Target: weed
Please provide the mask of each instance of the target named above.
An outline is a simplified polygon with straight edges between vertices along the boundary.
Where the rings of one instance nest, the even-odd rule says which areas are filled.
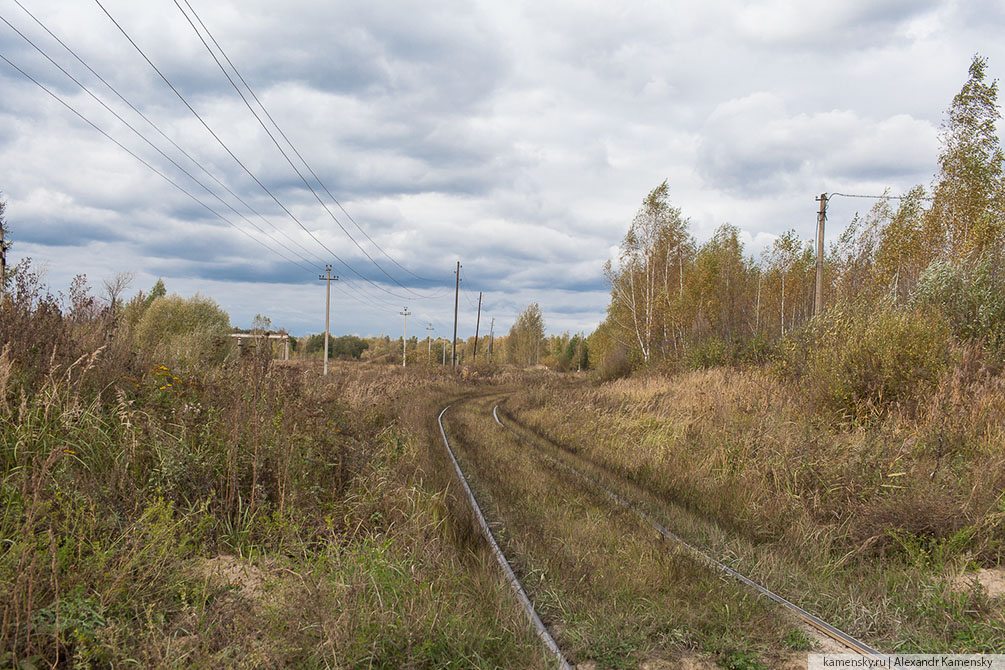
[[[792,629],[785,637],[783,641],[786,647],[795,651],[811,651],[814,647],[814,642],[812,638],[802,631],[798,629]]]
[[[672,514],[695,542],[739,561],[738,565],[784,594],[801,594],[798,603],[854,635],[876,640],[875,645],[928,651],[994,651],[1005,627],[1000,610],[960,604],[928,586],[971,565],[996,566],[1002,561],[1005,529],[1002,497],[1004,462],[1000,447],[1005,428],[1005,387],[983,361],[964,351],[931,393],[930,402],[906,409],[893,405],[869,424],[850,423],[838,426],[820,417],[813,403],[783,379],[757,369],[709,369],[671,377],[643,376],[592,386],[536,385],[507,399],[503,407],[510,416],[547,439],[561,452],[606,481],[628,486],[660,513]]]
[[[767,668],[753,652],[730,649],[721,654],[719,665],[727,670],[766,670]]]
[[[153,354],[134,347],[142,304],[114,321],[88,297],[84,283],[76,282],[70,307],[63,307],[28,269],[17,272],[11,296],[0,303],[0,593],[0,667],[344,667],[543,666],[539,643],[519,616],[482,549],[447,521],[447,505],[427,444],[435,445],[423,421],[439,398],[465,389],[428,371],[337,363],[327,379],[294,365],[276,365],[261,355],[223,363],[211,336],[161,343]],[[227,567],[222,576],[205,570],[207,562]]]

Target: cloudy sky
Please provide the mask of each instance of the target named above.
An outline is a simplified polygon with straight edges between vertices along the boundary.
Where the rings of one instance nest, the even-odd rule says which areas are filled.
[[[930,184],[937,163],[939,125],[976,52],[988,57],[992,76],[1005,72],[1005,4],[1000,1],[861,0],[733,2],[443,1],[189,0],[193,9],[307,164],[307,169],[245,89],[245,96],[318,196],[307,187],[225,76],[191,25],[200,23],[183,1],[187,17],[172,0],[0,0],[0,53],[131,152],[133,157],[9,65],[0,60],[0,183],[14,244],[11,261],[30,256],[54,289],[66,289],[73,274],[85,273],[95,289],[118,272],[136,273],[129,291],[146,290],[161,276],[170,292],[210,295],[243,327],[259,312],[296,334],[324,330],[324,286],[317,276],[329,262],[341,279],[333,285],[333,332],[400,333],[405,305],[410,334],[451,333],[454,263],[462,262],[459,335],[473,335],[478,291],[484,292],[482,333],[494,317],[497,334],[530,302],[540,302],[550,332],[590,330],[602,319],[608,296],[602,273],[645,195],[665,179],[700,242],[725,222],[741,227],[752,255],[789,228],[812,240],[819,192],[900,193],[915,184]],[[829,240],[870,201],[835,198],[830,207]],[[140,133],[133,132],[14,31],[15,27]],[[201,122],[138,51],[160,70]],[[147,118],[127,106],[95,73]]]

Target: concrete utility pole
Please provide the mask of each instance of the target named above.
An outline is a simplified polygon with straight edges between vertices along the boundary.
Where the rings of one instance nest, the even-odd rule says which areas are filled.
[[[403,344],[403,368],[406,364],[407,356],[407,316],[410,314],[406,305],[403,311],[398,313],[404,316]]]
[[[473,362],[477,360],[477,353],[479,332],[480,320],[480,315],[482,300],[482,292],[479,292],[478,310],[478,314],[476,322],[476,330],[473,353]]]
[[[4,242],[4,220],[3,215],[5,207],[5,203],[0,200],[0,301],[5,295],[6,287],[5,283],[6,273],[6,250]]]
[[[427,327],[427,346],[428,350],[427,355],[427,361],[431,366],[431,332],[433,329],[431,322]]]
[[[816,199],[820,204],[818,215],[816,273],[815,302],[815,309],[814,314],[820,314],[823,309],[823,267],[824,245],[824,234],[826,214],[826,209],[828,198],[827,193],[823,193]]]
[[[326,265],[326,275],[319,275],[319,279],[326,282],[326,309],[325,326],[324,349],[324,375],[328,375],[329,343],[330,321],[330,288],[332,280],[338,280],[339,276],[332,276],[331,272],[332,268],[331,265]]]
[[[457,339],[457,328],[458,308],[460,273],[461,265],[458,260],[455,273],[456,274],[455,293],[455,306],[454,325],[452,345],[452,368],[456,367],[457,361],[456,345]]]
[[[5,293],[6,259],[6,255],[4,243],[4,232],[2,216],[0,216],[0,301],[4,297]]]

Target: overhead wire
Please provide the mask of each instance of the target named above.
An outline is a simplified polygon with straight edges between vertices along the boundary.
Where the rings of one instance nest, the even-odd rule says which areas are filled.
[[[114,86],[92,67],[47,26],[18,0],[13,0],[18,7],[23,11],[84,67],[163,138],[229,194],[265,223],[299,247],[305,252],[315,257],[318,262],[323,263],[322,259],[314,253],[310,251],[299,242],[281,230],[210,171],[169,136],[152,120],[129,100]]]
[[[369,311],[373,312],[373,304],[360,297],[350,290],[333,293],[333,299],[337,300],[341,297],[344,296],[357,303],[367,307]],[[436,320],[431,318],[424,312],[414,312],[409,316],[413,315],[423,321],[430,324],[435,323],[443,327],[443,325]],[[397,313],[397,310],[401,309],[401,305],[395,306],[387,303],[388,314],[392,314]],[[436,333],[436,327],[432,328]]]
[[[286,261],[310,272],[314,270],[290,258],[237,225],[208,205],[156,167],[117,140],[36,79],[5,57],[4,61],[19,73],[44,91],[90,126],[146,167],[162,178],[210,213]],[[143,134],[90,90],[87,86],[74,77],[42,49],[4,18],[5,23],[9,26],[79,87],[134,133],[198,185],[271,241],[276,243],[284,249],[310,265],[312,262],[255,224],[223,199],[153,143]],[[58,43],[131,109],[135,112],[166,140],[233,196],[281,234],[286,235],[245,202],[167,135],[151,120],[89,65],[75,52],[17,0],[16,4]],[[145,54],[102,5],[96,1],[99,6],[133,46],[198,119],[239,165],[269,193],[278,204],[285,209],[272,192],[267,189],[227,147],[156,66]],[[378,301],[397,309],[397,305],[393,305],[382,296],[366,296],[368,301],[359,298],[350,290],[347,294],[365,306],[372,307],[373,301]],[[339,261],[371,286],[400,299],[410,299],[405,296],[399,296],[385,289],[362,275],[333,253]],[[308,234],[314,237],[296,217],[291,216]],[[426,321],[433,322],[426,314],[420,314]],[[314,238],[322,247],[331,252],[321,241]],[[306,251],[304,247],[291,238],[287,238],[302,248]],[[354,285],[357,280],[350,280]],[[360,285],[360,289],[367,288]]]
[[[831,197],[839,196],[853,198],[876,199],[893,199],[902,200],[912,198],[916,198],[926,200],[934,200],[934,196],[913,196],[909,195],[905,196],[879,195],[866,195],[856,194],[834,193],[827,194],[829,200]]]
[[[238,226],[202,201],[182,186],[114,138],[40,82],[0,53],[0,58],[27,79],[33,83],[83,121],[138,161],[214,215],[244,234],[267,249],[278,255],[287,261],[296,265],[301,265]]]
[[[466,287],[463,287],[463,293],[466,299],[473,309],[478,309],[473,299],[473,292],[468,290]],[[461,277],[461,284],[464,284],[464,280],[465,278],[462,270]]]
[[[823,210],[824,221],[828,220],[827,211],[831,199],[836,196],[863,199],[886,200],[892,199],[903,200],[914,198],[930,201],[934,201],[934,196],[921,195],[917,196],[908,195],[904,196],[894,196],[886,194],[882,195],[869,195],[857,194],[835,193],[824,194],[826,197]],[[814,248],[816,248],[817,242],[816,237],[814,240]],[[818,196],[817,201],[821,200]]]
[[[357,301],[372,308],[374,303],[378,303],[382,306],[394,310],[399,310],[402,306],[402,302],[393,302],[385,296],[374,294],[371,289],[371,293],[364,293],[365,300],[358,298]],[[365,286],[358,284],[359,280],[346,279],[344,284],[347,288],[351,287],[358,292],[363,292],[367,290]],[[356,298],[355,293],[352,297]]]
[[[423,312],[415,312],[416,317],[428,324],[433,325],[433,332],[437,332],[437,328],[434,326],[438,325],[442,327],[445,326],[436,319],[430,317],[427,313]]]
[[[254,173],[241,161],[180,92],[146,54],[129,34],[104,6],[100,0],[94,0],[99,7],[119,31],[147,63],[158,75],[226,152],[273,200],[276,204],[312,238],[345,268],[376,288],[400,299],[408,299],[408,296],[401,296],[381,286],[358,271],[326,245],[304,225]]]
[[[279,125],[237,68],[188,0],[184,0],[186,6],[247,90],[272,124],[292,150],[297,157],[326,193],[345,215],[355,226],[385,257],[402,270],[412,276],[423,281],[434,282],[442,281],[420,276],[402,265],[383,249],[352,216],[329,189],[298,150]],[[175,4],[181,9],[176,0]]]
[[[185,18],[230,84],[238,94],[243,102],[287,162],[329,216],[364,256],[390,281],[420,300],[425,297],[403,284],[384,269],[352,235],[335,215],[296,165],[254,108],[231,76],[192,20],[184,10],[178,0],[174,0],[175,5]]]
[[[7,20],[4,16],[0,15],[0,21],[2,21],[55,67],[142,140],[203,189],[222,204],[257,230],[268,237],[288,251],[310,265],[312,261],[269,234],[228,203],[158,147],[95,94],[86,86],[64,68],[27,36]],[[310,268],[299,265],[310,272],[314,271]]]

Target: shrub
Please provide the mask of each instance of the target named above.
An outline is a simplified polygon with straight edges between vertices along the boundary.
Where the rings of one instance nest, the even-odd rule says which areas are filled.
[[[726,341],[716,337],[712,337],[701,341],[688,348],[687,353],[688,366],[693,369],[706,369],[726,365],[730,358],[730,346]]]
[[[227,351],[226,338],[230,328],[229,317],[214,300],[197,295],[190,298],[173,295],[157,298],[145,309],[136,326],[135,337],[137,345],[161,358],[187,363],[211,363],[220,362]]]
[[[937,261],[931,264],[920,277],[911,301],[916,305],[938,310],[947,317],[956,338],[982,340],[990,347],[1000,353],[1005,349],[1005,278],[1001,266],[1001,254],[987,251],[972,264],[955,261]]]
[[[949,362],[951,338],[947,324],[939,314],[930,310],[906,309],[884,302],[876,306],[843,304],[830,309],[812,320],[786,340],[779,365],[783,374],[796,379],[807,389],[809,399],[822,409],[859,421],[884,413],[894,404],[915,405],[938,384]]]
[[[608,381],[626,377],[631,374],[633,367],[626,347],[620,344],[615,344],[602,355],[599,365],[597,367],[597,375],[601,381]]]
[[[729,341],[714,337],[702,340],[689,347],[686,354],[687,367],[691,369],[706,369],[722,366],[744,367],[749,366],[759,366],[768,362],[774,354],[773,347],[761,332],[746,340],[735,339]]]

